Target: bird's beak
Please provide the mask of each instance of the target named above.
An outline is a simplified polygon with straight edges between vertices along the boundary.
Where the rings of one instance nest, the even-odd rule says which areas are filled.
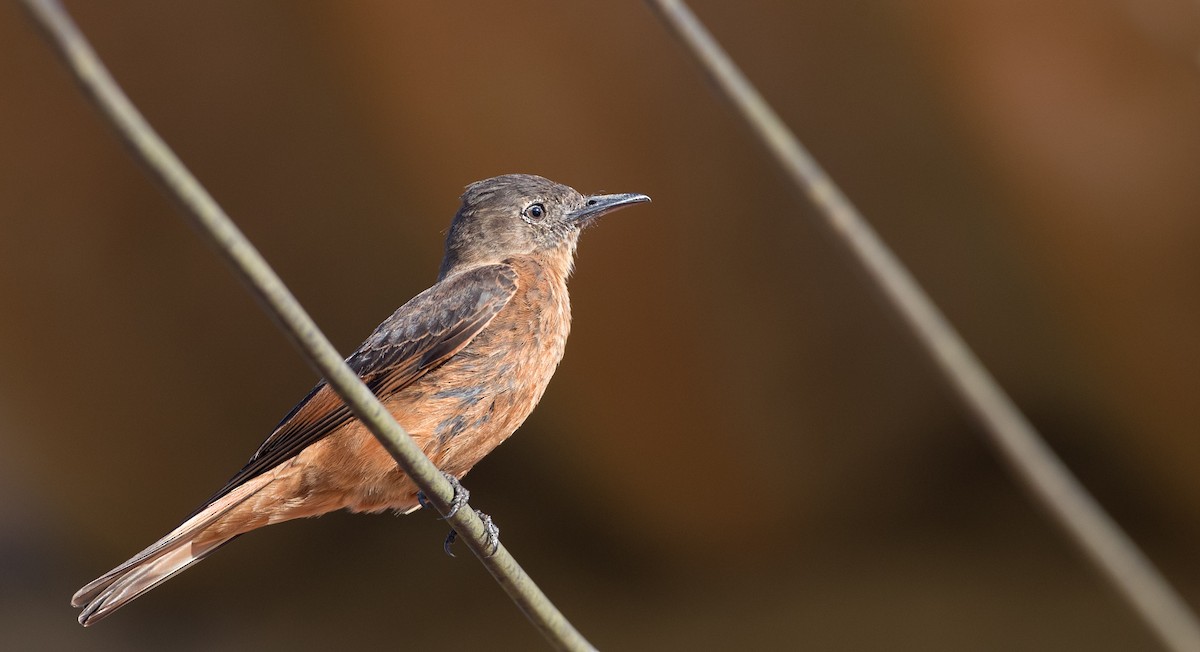
[[[633,204],[652,201],[648,195],[633,193],[624,193],[622,194],[592,195],[587,197],[584,206],[571,213],[567,217],[571,222],[585,223],[604,214]]]

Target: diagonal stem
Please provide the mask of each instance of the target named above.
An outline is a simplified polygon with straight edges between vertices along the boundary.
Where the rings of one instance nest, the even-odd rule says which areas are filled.
[[[892,309],[901,317],[951,389],[1028,492],[1050,514],[1170,650],[1200,651],[1200,625],[1191,609],[1120,526],[1104,510],[1062,462],[1007,395],[922,288],[760,94],[682,0],[648,0],[650,4],[740,116],[794,183],[818,209],[824,223],[867,273]]]

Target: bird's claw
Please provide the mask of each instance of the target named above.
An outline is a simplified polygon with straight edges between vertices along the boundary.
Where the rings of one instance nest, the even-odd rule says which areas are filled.
[[[493,556],[498,552],[500,544],[499,537],[499,528],[494,522],[490,516],[478,510],[474,510],[482,522],[487,536],[487,547],[489,548],[488,557]],[[451,548],[457,538],[457,530],[451,529],[444,542],[444,550],[447,555],[455,557]]]
[[[444,515],[443,520],[453,517],[462,507],[468,504],[470,493],[459,481],[456,477],[443,471],[441,475],[451,484],[453,491],[453,496],[448,506],[448,512]],[[500,544],[499,537],[499,528],[488,515],[478,510],[474,510],[483,524],[487,538],[488,556],[494,555],[498,552]],[[457,539],[458,533],[452,528],[444,541],[443,548],[447,555],[454,557],[452,546]],[[432,506],[423,491],[418,491],[417,498],[419,504],[423,509]]]
[[[463,486],[455,476],[443,471],[442,475],[450,484],[453,490],[453,497],[449,504],[449,509],[448,513],[444,515],[443,519],[447,519],[453,517],[463,506],[467,504],[471,493]],[[423,491],[418,491],[417,496],[418,503],[423,509],[431,506],[430,502],[427,498]]]
[[[483,523],[485,531],[487,535],[487,544],[489,549],[488,556],[494,556],[499,550],[500,546],[500,542],[499,538],[500,530],[489,515],[477,511],[477,513]]]

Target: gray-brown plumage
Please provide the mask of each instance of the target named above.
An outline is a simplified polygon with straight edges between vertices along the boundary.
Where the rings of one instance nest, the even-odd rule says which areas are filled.
[[[583,196],[573,189],[533,175],[506,175],[474,183],[467,188],[446,239],[445,253],[437,283],[398,309],[346,360],[442,471],[459,478],[519,427],[540,399],[563,353],[570,326],[570,308],[566,285],[580,231],[603,213],[650,198],[637,194]],[[78,590],[71,604],[83,608],[79,622],[90,626],[241,534],[268,524],[345,509],[357,512],[412,511],[418,508],[417,487],[323,381],[283,419],[245,466],[228,483],[176,529],[128,561]]]

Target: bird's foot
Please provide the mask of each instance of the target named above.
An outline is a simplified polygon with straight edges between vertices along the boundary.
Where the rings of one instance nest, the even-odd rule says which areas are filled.
[[[494,555],[498,552],[500,544],[499,537],[499,528],[494,522],[490,516],[478,510],[474,510],[482,521],[487,537],[487,547],[489,548],[488,557]],[[444,542],[444,550],[448,556],[455,557],[451,548],[457,538],[457,531],[452,528]]]
[[[442,475],[452,487],[453,491],[453,497],[449,505],[449,512],[442,518],[447,519],[453,517],[463,506],[467,504],[471,493],[463,486],[455,476],[443,471]],[[418,491],[417,496],[418,503],[423,508],[432,506],[423,491]]]

